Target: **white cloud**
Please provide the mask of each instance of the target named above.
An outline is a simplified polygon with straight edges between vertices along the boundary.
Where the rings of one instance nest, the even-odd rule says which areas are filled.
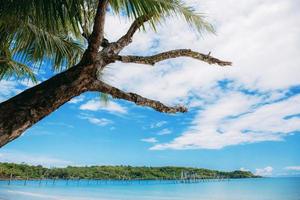
[[[101,126],[105,126],[113,122],[110,121],[110,120],[103,118],[98,119],[100,118],[94,118],[90,117],[89,119],[88,117],[88,121],[91,123]]]
[[[152,38],[151,44],[155,44],[158,39],[159,43],[158,49],[165,49],[190,47],[205,52],[212,51],[215,56],[226,59],[232,60],[234,64],[233,68],[224,69],[208,66],[207,64],[188,59],[172,60],[178,66],[172,66],[168,63],[162,63],[157,65],[154,69],[144,66],[129,65],[122,67],[118,64],[113,67],[116,71],[112,70],[109,77],[117,86],[124,86],[132,91],[137,91],[145,95],[166,101],[186,97],[191,91],[216,83],[214,82],[225,77],[236,80],[245,84],[250,87],[269,89],[285,88],[300,83],[298,78],[300,59],[297,55],[299,51],[299,40],[300,28],[299,23],[300,15],[294,7],[298,7],[296,1],[291,0],[287,1],[278,0],[272,1],[268,0],[263,2],[255,0],[250,3],[245,1],[241,2],[237,0],[217,1],[211,1],[200,0],[196,1],[191,1],[195,6],[199,5],[200,9],[215,20],[218,36],[206,36],[202,38],[197,37],[182,21],[174,20],[169,20],[158,28],[158,32],[153,38],[153,33],[151,30],[146,34],[137,33],[143,37],[143,41],[147,41]],[[137,45],[135,51],[139,52],[142,48]],[[231,9],[224,10],[223,8],[229,5]],[[132,46],[139,41],[133,40]],[[112,30],[107,35],[114,33],[116,31]],[[123,25],[121,30],[126,30]],[[176,30],[186,30],[179,32]],[[276,23],[272,22],[276,19]]]
[[[104,103],[99,100],[91,100],[81,105],[80,108],[82,110],[98,111],[100,110],[107,111],[112,113],[125,114],[127,113],[127,109],[124,107],[112,101],[110,101],[106,103]]]
[[[251,170],[248,169],[243,167],[239,169],[241,170],[239,171],[246,171],[246,172]]]
[[[172,133],[172,131],[170,129],[166,128],[164,129],[163,129],[156,134],[159,135],[167,135]]]
[[[141,141],[149,143],[154,143],[158,142],[156,138],[152,137],[148,138],[145,138],[141,139]]]
[[[7,80],[3,79],[4,80],[0,80],[0,102],[4,101],[14,96],[23,91],[24,90],[20,88],[28,88],[32,87],[36,85],[36,83],[34,83],[30,80],[21,80],[11,79]]]
[[[256,172],[253,174],[260,176],[271,176],[273,171],[273,168],[271,166],[267,166],[267,167],[259,169],[256,169]]]
[[[152,123],[150,126],[150,128],[153,128],[151,129],[155,128],[159,128],[168,123],[165,121],[158,121],[160,122]]]
[[[100,126],[105,126],[113,123],[112,121],[105,118],[98,118],[91,116],[87,115],[83,115],[83,114],[79,116],[80,119],[84,119],[89,121],[90,123]]]
[[[273,103],[264,102],[260,97],[251,96],[236,92],[230,92],[222,96],[218,96],[219,100],[207,106],[203,111],[199,111],[189,129],[169,143],[157,144],[150,149],[154,150],[171,149],[219,149],[227,146],[265,141],[280,141],[283,137],[296,131],[300,131],[300,117],[287,117],[300,113],[300,95],[297,95],[284,100]]]
[[[25,79],[25,80],[18,81],[21,85],[27,87],[25,88],[30,88],[38,84],[39,82],[39,81],[36,83],[32,82],[34,81],[28,80]]]
[[[38,83],[34,83],[30,80],[23,79],[25,80],[8,79],[8,80],[3,79],[1,80],[0,81],[0,103],[22,92],[24,89],[32,87],[39,83],[39,80]]]
[[[287,170],[296,171],[300,171],[300,166],[288,166],[284,168]]]
[[[57,126],[61,126],[69,128],[74,128],[74,126],[73,125],[61,122],[46,122],[47,125]]]
[[[201,97],[203,92],[207,93],[210,88],[219,80],[226,78],[231,79],[243,84],[247,88],[259,89],[264,91],[271,90],[284,89],[290,86],[300,84],[299,73],[300,57],[297,55],[300,50],[299,43],[300,28],[299,24],[300,14],[295,8],[300,6],[293,0],[286,1],[278,0],[273,1],[269,0],[262,2],[259,0],[255,0],[250,3],[245,1],[241,2],[237,0],[217,1],[200,0],[191,2],[196,6],[199,6],[201,10],[215,20],[218,36],[211,36],[197,37],[182,21],[174,20],[169,20],[158,28],[158,33],[153,36],[153,32],[151,30],[146,34],[137,33],[147,41],[153,37],[151,44],[159,43],[156,49],[160,50],[178,48],[191,48],[204,52],[212,51],[212,55],[233,61],[234,66],[230,68],[221,68],[214,66],[210,66],[205,63],[189,59],[175,59],[168,62],[164,62],[160,63],[153,68],[147,66],[130,64],[120,68],[120,64],[113,65],[106,70],[108,74],[108,79],[111,83],[120,87],[125,87],[129,91],[137,92],[149,97],[161,100],[168,103],[173,103],[186,98],[192,94],[196,94]],[[143,51],[137,44],[135,52]],[[224,10],[229,4],[231,9]],[[153,52],[153,48],[147,50]],[[133,40],[133,45],[137,42]]]
[[[4,151],[0,152],[0,162],[4,162],[23,163],[35,165],[42,165],[48,167],[53,167],[51,166],[60,167],[66,166],[72,164],[71,162],[47,156],[35,154],[31,154],[15,151]]]
[[[74,98],[69,101],[68,103],[72,104],[76,104],[81,102],[84,101],[85,97],[84,95],[80,95],[80,96]]]
[[[21,90],[17,88],[18,84],[16,81],[5,80],[1,80],[0,85],[0,102],[1,102],[13,96],[14,95],[15,95],[20,92],[21,92]]]

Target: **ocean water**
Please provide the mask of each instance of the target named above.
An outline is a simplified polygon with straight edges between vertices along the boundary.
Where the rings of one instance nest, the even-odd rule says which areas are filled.
[[[9,186],[7,181],[0,181],[0,200],[103,200],[107,199],[112,200],[300,200],[300,178],[263,178],[259,179],[240,179],[221,181],[208,181],[196,183],[174,183],[174,181],[135,181],[131,182],[121,181],[89,181],[83,180],[79,181],[69,181],[57,180],[54,182],[51,180],[39,182],[40,181],[27,181],[25,186],[23,181],[12,181]]]

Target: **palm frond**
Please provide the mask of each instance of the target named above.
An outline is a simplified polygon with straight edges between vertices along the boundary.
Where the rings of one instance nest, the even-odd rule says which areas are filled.
[[[14,40],[16,44],[13,48],[14,53],[20,56],[22,60],[26,61],[30,61],[34,63],[38,63],[47,58],[49,58],[53,62],[53,66],[54,70],[60,71],[65,67],[69,67],[77,63],[83,52],[83,48],[82,45],[70,36],[59,33],[53,33],[40,28],[28,22],[20,30],[16,30]]]
[[[20,22],[17,18],[12,18],[8,24],[1,20],[0,23],[0,43],[5,46],[9,46],[13,54],[22,62],[41,63],[41,61],[45,59],[49,59],[53,64],[53,69],[59,71],[65,68],[73,65],[77,63],[83,52],[83,47],[80,41],[75,39],[71,36],[60,32],[61,31],[51,32],[46,30],[38,27],[29,20],[25,21],[23,18]]]
[[[36,83],[37,81],[36,77],[31,68],[28,66],[13,59],[12,56],[11,51],[10,53],[9,49],[1,49],[0,54],[0,80],[4,78],[8,78],[14,76],[18,78],[27,78],[31,80],[32,82]]]
[[[100,102],[104,104],[104,106],[107,106],[110,100],[109,95],[105,93],[100,93]]]
[[[0,78],[7,77],[12,74],[15,69],[15,75],[19,77],[27,74],[31,78],[33,77],[29,67],[21,63],[31,63],[33,66],[42,62],[45,58],[53,62],[53,69],[59,71],[67,67],[74,65],[79,59],[83,51],[81,36],[81,32],[79,24],[83,21],[81,14],[84,4],[92,0],[29,0],[0,0],[0,54],[4,55],[7,48],[12,55],[11,57],[17,58],[18,62],[12,59],[5,58],[5,62],[1,62],[1,74]]]
[[[206,20],[204,15],[196,12],[192,7],[188,6],[180,0],[121,0],[110,0],[110,4],[113,10],[117,15],[125,11],[127,16],[130,18],[136,18],[143,15],[152,15],[153,17],[151,21],[150,21],[153,28],[155,28],[155,24],[160,20],[170,16],[173,17],[180,17],[184,18],[187,23],[193,27],[200,33],[204,31],[210,32],[214,33],[214,29],[212,25]]]
[[[82,20],[80,13],[83,5],[91,0],[8,0],[0,0],[0,18],[4,20],[9,20],[17,15],[21,19],[29,17],[34,21],[36,26],[41,27],[49,31],[49,30],[54,31],[62,27],[66,30],[66,34],[72,27],[72,32],[80,34],[78,22]]]

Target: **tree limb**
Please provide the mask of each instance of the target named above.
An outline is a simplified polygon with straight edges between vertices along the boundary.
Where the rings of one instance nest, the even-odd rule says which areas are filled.
[[[228,66],[232,65],[232,62],[227,61],[223,61],[211,56],[210,57],[210,53],[206,55],[198,52],[193,51],[189,49],[177,49],[179,50],[174,50],[168,51],[154,55],[150,56],[134,56],[130,55],[128,56],[124,56],[116,55],[113,59],[126,63],[133,63],[144,64],[153,65],[161,61],[173,58],[182,57],[189,57],[206,62],[209,64],[216,64],[220,66]]]
[[[93,61],[96,57],[98,52],[98,50],[102,42],[104,34],[104,25],[105,19],[106,9],[108,5],[108,0],[97,0],[99,1],[96,13],[94,20],[94,23],[93,30],[89,38],[89,42],[88,47],[86,52],[91,54],[91,58]]]
[[[117,41],[113,43],[111,43],[110,48],[109,50],[113,52],[115,53],[113,54],[118,54],[123,48],[127,46],[132,42],[132,38],[135,33],[145,22],[149,21],[152,17],[152,15],[144,15],[135,19],[135,20],[130,27],[125,35],[124,35]]]
[[[169,107],[158,101],[153,100],[146,98],[134,93],[128,93],[107,84],[103,82],[98,80],[94,84],[90,85],[92,86],[88,89],[92,91],[97,91],[111,95],[113,98],[122,99],[133,102],[138,105],[154,108],[157,111],[165,113],[172,113],[183,112],[181,113],[187,112],[187,108],[186,108],[182,106]]]

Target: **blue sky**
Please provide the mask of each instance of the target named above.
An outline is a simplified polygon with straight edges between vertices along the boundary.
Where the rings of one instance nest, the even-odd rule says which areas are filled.
[[[180,20],[176,19],[168,20],[159,27],[157,32],[150,31],[137,33],[132,44],[122,54],[148,55],[166,50],[178,48],[191,48],[204,53],[211,51],[213,56],[234,62],[232,68],[223,68],[189,59],[175,59],[159,63],[154,67],[116,63],[105,69],[102,80],[127,91],[138,93],[146,97],[158,100],[170,105],[183,104],[189,108],[189,113],[170,115],[159,113],[151,109],[137,106],[129,102],[111,99],[107,105],[102,103],[98,93],[86,93],[73,99],[25,132],[21,137],[0,149],[0,161],[21,162],[51,166],[82,165],[111,165],[160,166],[171,165],[200,167],[224,170],[233,170],[237,169],[250,170],[255,173],[270,176],[293,175],[300,174],[300,59],[299,55],[300,15],[296,8],[300,8],[296,0],[268,0],[263,2],[256,0],[249,2],[233,0],[224,1],[188,0],[190,4],[207,14],[216,27],[217,35],[198,35]],[[33,85],[28,81],[11,79],[0,81],[0,102]],[[113,41],[123,34],[131,23],[124,18],[109,15],[106,24],[106,37]],[[46,60],[38,74],[40,81],[47,79],[54,74],[49,68],[49,64]],[[231,10],[223,10],[226,5]]]

